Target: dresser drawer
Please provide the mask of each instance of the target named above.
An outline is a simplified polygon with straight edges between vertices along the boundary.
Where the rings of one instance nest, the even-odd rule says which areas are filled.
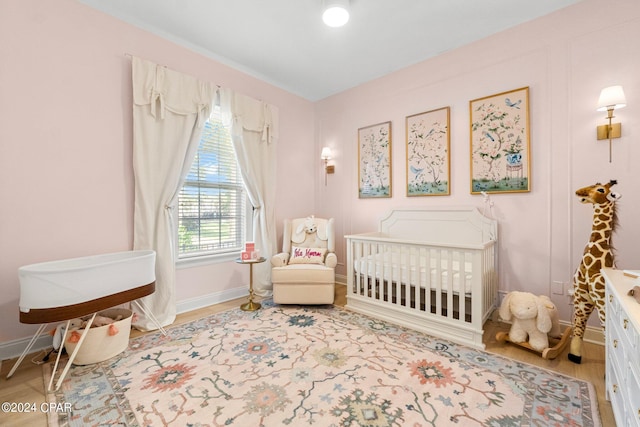
[[[619,324],[621,328],[622,336],[630,347],[626,350],[630,351],[634,351],[637,347],[637,332],[634,328],[632,323],[628,316],[625,312],[621,312],[619,318]]]
[[[613,314],[614,316],[620,313],[620,307],[619,302],[609,290],[607,286],[606,305],[606,310],[607,314]]]
[[[625,397],[623,393],[624,389],[620,382],[620,375],[618,369],[620,369],[615,367],[607,372],[607,383],[606,387],[609,400],[610,400],[615,419],[620,427],[627,424],[622,424],[622,420],[626,419]]]
[[[606,329],[605,333],[606,355],[606,394],[611,403],[617,425],[621,427],[640,427],[640,305],[632,298],[627,295],[628,291],[637,283],[624,275],[622,271],[613,269],[602,269],[606,284]]]
[[[619,374],[622,369],[627,365],[625,358],[625,345],[626,341],[623,336],[619,322],[613,321],[608,323],[609,327],[606,332],[606,343],[607,361],[617,369]]]
[[[629,360],[629,364],[627,367],[627,374],[624,380],[626,383],[628,396],[626,409],[627,411],[627,415],[631,425],[640,427],[640,376],[638,370],[637,355],[628,355]]]

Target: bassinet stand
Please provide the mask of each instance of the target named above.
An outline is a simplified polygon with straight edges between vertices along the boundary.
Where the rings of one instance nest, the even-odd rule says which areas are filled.
[[[145,315],[149,317],[162,333],[166,336],[166,332],[153,315],[139,299],[155,292],[155,280],[154,282],[100,298],[76,304],[38,309],[32,309],[27,312],[20,312],[20,322],[28,324],[40,324],[39,328],[27,346],[6,377],[8,380],[12,376],[45,328],[47,324],[60,321],[67,321],[62,343],[64,343],[70,326],[70,319],[87,315],[92,315],[87,324],[77,344],[56,384],[56,390],[59,388],[71,365],[98,311],[131,301],[138,306]],[[50,391],[57,370],[63,344],[61,344],[48,387]]]

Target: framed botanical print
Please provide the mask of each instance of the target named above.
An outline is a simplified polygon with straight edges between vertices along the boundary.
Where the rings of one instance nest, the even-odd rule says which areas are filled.
[[[359,198],[380,198],[391,197],[391,146],[392,142],[391,131],[391,121],[365,127],[358,129],[358,190]]]
[[[450,107],[442,108],[406,117],[406,166],[407,196],[450,195],[450,189]]]
[[[498,193],[515,192],[530,192],[531,177],[530,168],[529,92],[528,87],[522,88],[470,101],[470,120],[471,194],[485,192]]]

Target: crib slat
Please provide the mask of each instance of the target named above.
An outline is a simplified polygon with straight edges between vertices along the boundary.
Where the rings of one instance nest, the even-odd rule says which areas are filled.
[[[405,316],[415,316],[439,331],[448,330],[447,335],[457,328],[473,328],[473,345],[481,340],[482,324],[495,305],[497,290],[495,243],[487,244],[483,250],[451,246],[429,245],[383,238],[370,238],[359,239],[349,235],[347,239],[347,281],[349,294],[358,300],[347,301],[347,306],[374,315],[393,312],[399,321]],[[465,294],[469,280],[471,293]],[[368,309],[366,300],[372,301]],[[434,319],[437,323],[432,323],[430,319]],[[415,320],[416,324],[424,322]]]

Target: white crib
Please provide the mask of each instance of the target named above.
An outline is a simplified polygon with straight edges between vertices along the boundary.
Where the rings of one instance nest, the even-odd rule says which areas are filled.
[[[379,232],[347,235],[347,308],[365,314],[476,348],[485,349],[482,340],[484,323],[496,307],[498,291],[497,276],[497,221],[484,216],[475,207],[394,209],[380,221]]]

